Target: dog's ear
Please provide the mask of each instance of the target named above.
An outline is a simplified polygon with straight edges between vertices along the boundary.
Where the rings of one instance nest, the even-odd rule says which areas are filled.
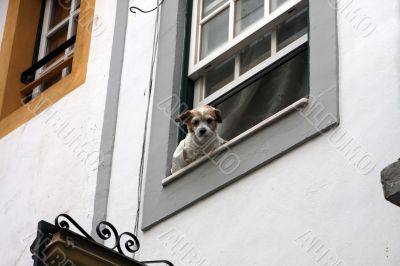
[[[181,114],[176,118],[175,119],[176,122],[180,122],[187,123],[188,120],[191,119],[192,115],[191,111],[189,110]]]
[[[216,116],[216,120],[218,123],[222,123],[222,118],[221,113],[219,109],[214,108],[215,116]]]

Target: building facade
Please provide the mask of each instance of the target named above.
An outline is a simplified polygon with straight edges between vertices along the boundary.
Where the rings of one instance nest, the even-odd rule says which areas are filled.
[[[2,39],[0,54],[0,194],[3,234],[2,265],[30,265],[32,261],[29,248],[36,236],[37,222],[41,220],[53,221],[59,213],[69,214],[89,232],[95,233],[95,226],[102,220],[111,221],[119,230],[135,232],[142,245],[134,257],[139,260],[167,259],[177,265],[399,265],[400,209],[384,199],[380,179],[381,169],[399,158],[398,139],[400,132],[400,81],[399,76],[400,2],[389,0],[383,5],[373,1],[349,0],[288,0],[188,1],[180,0],[122,1],[88,0],[61,1],[1,0],[0,5],[0,35]],[[191,108],[209,103],[221,109],[223,120],[219,132],[229,142],[223,148],[175,174],[170,173],[172,153],[185,133],[173,119],[187,107]]]

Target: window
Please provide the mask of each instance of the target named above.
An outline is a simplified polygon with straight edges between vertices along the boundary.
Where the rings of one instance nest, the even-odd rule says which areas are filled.
[[[249,0],[164,1],[160,21],[160,36],[151,119],[147,165],[145,180],[142,226],[145,230],[227,186],[238,179],[247,177],[254,170],[264,166],[268,170],[268,163],[282,156],[338,124],[338,76],[336,10],[331,6],[332,1],[308,0],[273,0],[269,1]],[[197,160],[185,171],[170,177],[171,156],[177,145],[179,129],[171,119],[176,117],[180,111],[178,107],[182,102],[182,97],[188,104],[192,99],[194,106],[209,103],[221,109],[224,120],[219,133],[229,140],[228,144],[209,158]],[[230,154],[240,157],[240,163],[232,172],[220,171]],[[182,19],[186,14],[187,20]]]
[[[78,24],[80,8],[80,0],[57,1],[55,0],[46,0],[42,2],[42,16],[39,23],[36,40],[34,55],[33,55],[35,64],[30,69],[33,70],[27,73],[28,77],[22,77],[23,81],[28,84],[22,91],[26,96],[24,100],[25,103],[29,102],[43,91],[47,89],[66,76],[71,73],[73,56],[74,51],[73,46]],[[40,64],[41,60],[44,63]],[[40,85],[33,87],[38,84]]]
[[[30,119],[80,85],[85,81],[87,64],[93,20],[95,0],[16,0],[9,2],[3,38],[0,53],[0,137],[4,136]]]
[[[308,96],[308,56],[307,51],[302,51],[291,59],[258,78],[250,81],[250,84],[215,106],[224,114],[224,120],[218,129],[220,134],[224,139],[229,140],[252,128],[259,123],[299,100]]]
[[[39,23],[37,35],[38,37],[36,45],[37,49],[34,53],[34,60],[39,62],[47,57],[50,60],[41,67],[36,70],[32,69],[32,77],[26,79],[26,83],[30,83],[32,78],[35,81],[41,81],[40,85],[33,88],[37,82],[24,88],[23,93],[26,93],[25,103],[31,100],[41,92],[45,90],[66,76],[71,73],[72,68],[73,50],[73,40],[76,34],[80,8],[80,0],[70,0],[66,1],[50,0],[42,1],[43,8],[43,17]],[[69,42],[71,45],[64,45]]]
[[[284,1],[268,0],[195,0],[191,40],[192,45],[189,77],[194,80],[194,106],[209,104],[216,106],[221,110],[224,116],[224,122],[219,129],[219,134],[228,141],[293,103],[308,96],[308,12],[307,1],[291,0]]]

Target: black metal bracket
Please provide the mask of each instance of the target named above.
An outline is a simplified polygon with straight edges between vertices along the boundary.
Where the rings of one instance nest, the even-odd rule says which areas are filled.
[[[140,246],[139,241],[136,236],[131,233],[126,232],[119,234],[115,227],[110,223],[106,221],[101,221],[96,228],[96,232],[99,238],[103,240],[109,240],[112,236],[115,240],[114,246],[110,249],[114,250],[116,249],[120,254],[125,255],[121,247],[121,242],[122,244],[121,238],[124,236],[128,236],[130,239],[125,242],[125,247],[128,252],[132,254],[139,250]],[[55,225],[61,228],[69,230],[70,226],[69,223],[73,224],[84,236],[90,240],[95,241],[82,227],[67,214],[61,214],[55,218]]]
[[[166,260],[156,260],[152,261],[142,261],[140,262],[146,265],[151,264],[158,264],[162,263],[166,264],[170,266],[175,266],[172,263]]]
[[[30,67],[23,72],[22,71],[21,77],[20,79],[22,83],[27,84],[33,81],[34,79],[34,75],[37,70],[52,60],[57,56],[73,45],[76,41],[76,35],[75,35],[60,45],[47,55],[38,61]]]
[[[109,248],[100,243],[96,242],[94,238],[83,229],[76,221],[66,214],[59,214],[55,220],[55,226],[44,221],[39,221],[37,236],[30,248],[34,262],[34,266],[41,266],[46,265],[46,249],[55,234],[60,232],[67,236],[67,239],[79,239],[103,251],[123,259],[126,263],[123,265],[143,266],[162,263],[170,266],[174,266],[170,261],[166,260],[137,261],[127,256],[122,249],[123,245],[128,253],[133,254],[139,250],[140,246],[138,238],[133,233],[125,232],[119,234],[115,227],[110,223],[106,221],[101,221],[96,228],[96,233],[99,238],[103,240],[110,240],[113,238],[115,241],[113,247]],[[70,230],[71,224],[81,234],[78,234]],[[126,240],[122,240],[123,237]]]

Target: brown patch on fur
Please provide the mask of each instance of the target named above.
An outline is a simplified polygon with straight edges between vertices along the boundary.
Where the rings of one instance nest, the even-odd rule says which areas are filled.
[[[188,110],[181,114],[177,117],[175,119],[176,122],[184,122],[184,124],[187,120],[191,119],[192,113],[191,115],[191,110]]]
[[[189,120],[188,119],[186,124],[187,126],[188,132],[193,133],[195,129],[196,126],[193,123],[193,119],[196,118],[201,120],[201,114],[197,109],[193,109],[189,112],[191,112],[191,118]]]
[[[189,126],[190,124],[190,122],[193,117],[193,110],[188,110],[181,114],[176,118],[175,119],[176,122],[182,122],[187,125],[187,127],[189,132],[193,133],[193,130],[191,126]]]
[[[205,109],[209,109],[209,112],[211,116],[215,119],[217,123],[222,123],[222,118],[220,110],[217,109],[211,106],[207,105],[204,106]]]
[[[222,123],[222,121],[221,112],[217,109],[211,106],[207,105],[203,106],[195,109],[189,110],[179,115],[175,120],[177,122],[182,122],[186,124],[187,128],[190,133],[193,133],[196,127],[193,123],[194,120],[197,119],[200,121],[205,121],[211,116],[213,120],[211,124],[210,123],[210,128],[215,131],[218,123]],[[206,111],[204,112],[200,111],[202,110]]]

